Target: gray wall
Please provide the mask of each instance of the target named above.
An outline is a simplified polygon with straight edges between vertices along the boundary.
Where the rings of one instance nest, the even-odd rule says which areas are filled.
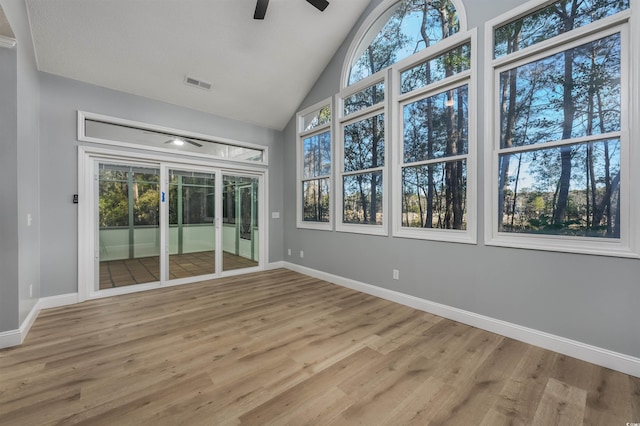
[[[40,244],[39,183],[40,179],[39,132],[39,81],[29,23],[20,12],[23,17],[11,23],[18,37],[18,74],[17,85],[18,107],[18,218],[19,246],[19,320],[21,324],[40,297]],[[26,10],[25,2],[13,0],[22,10]],[[31,226],[27,222],[27,215],[31,215]]]
[[[640,295],[640,260],[491,247],[483,245],[483,157],[485,117],[482,108],[484,73],[482,69],[485,57],[480,49],[478,83],[478,180],[480,188],[478,196],[478,245],[471,245],[362,235],[345,233],[296,229],[295,123],[293,119],[284,131],[285,148],[284,203],[284,249],[292,249],[293,256],[284,256],[287,261],[329,273],[517,324],[640,358],[640,329],[637,312]],[[301,109],[338,92],[342,67],[346,52],[358,28],[358,24],[337,53],[303,103]],[[478,27],[478,47],[484,46],[484,22],[525,2],[521,0],[491,1],[465,0],[468,28]],[[400,270],[400,281],[391,280],[393,268]],[[360,21],[381,2],[374,0]],[[296,255],[301,249],[306,253],[302,260]]]
[[[12,330],[18,328],[18,272],[17,183],[17,90],[16,84],[17,74],[17,51],[0,48],[0,184],[0,331]]]
[[[40,73],[40,150],[42,161],[40,166],[41,206],[42,225],[41,230],[41,276],[43,297],[72,293],[78,290],[77,264],[78,260],[78,216],[77,205],[72,204],[72,194],[78,192],[77,172],[77,110],[91,112],[246,142],[269,146],[269,211],[282,211],[283,196],[282,191],[282,136],[281,132],[231,120],[141,97],[111,90],[45,73]],[[281,219],[270,219],[269,262],[282,260],[283,235]]]
[[[1,4],[16,36],[17,46],[13,51],[2,51],[3,63],[0,78],[4,87],[2,99],[3,119],[2,181],[2,227],[7,227],[7,240],[2,236],[3,255],[1,275],[0,330],[14,329],[23,322],[39,298],[40,286],[39,280],[40,240],[38,207],[39,203],[39,159],[38,144],[39,87],[32,42],[24,0],[4,0]],[[32,216],[31,226],[27,225],[27,214]],[[7,257],[3,256],[6,244]]]

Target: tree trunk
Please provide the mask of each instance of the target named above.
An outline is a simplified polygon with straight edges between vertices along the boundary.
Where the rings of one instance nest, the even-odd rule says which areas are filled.
[[[426,217],[423,226],[426,228],[433,228],[433,213],[434,191],[434,166],[430,163],[427,167],[427,179],[426,202]],[[427,135],[427,158],[432,160],[433,156],[434,131],[433,130],[433,102],[430,96],[426,101]],[[427,49],[430,45],[430,40],[427,33],[427,19],[430,2],[424,2],[421,27],[421,35]],[[431,83],[430,79],[431,75],[431,70],[430,63],[428,60],[425,65],[426,67],[427,84]]]
[[[517,69],[512,69],[507,72],[506,82],[502,85],[501,100],[501,123],[504,127],[504,132],[501,136],[501,148],[509,148],[513,146],[513,138],[516,116],[517,78]],[[503,231],[503,220],[505,199],[505,195],[508,185],[510,155],[504,155],[501,159],[499,167],[498,198],[498,230]],[[515,32],[508,43],[508,52],[510,53],[518,50],[519,41],[521,29],[521,25],[518,25]]]
[[[566,220],[571,177],[572,157],[573,153],[571,147],[566,146],[561,149],[561,170],[557,203],[553,218],[554,225],[562,225]],[[562,129],[563,129],[562,140],[571,139],[574,118],[573,83],[573,50],[564,51],[564,70],[563,103],[562,107],[564,115]],[[560,15],[563,19],[564,32],[570,31],[573,27],[573,23],[577,12],[578,2],[573,0],[571,12],[568,16],[563,10]]]
[[[515,181],[514,186],[514,190],[512,206],[511,223],[511,227],[513,230],[514,225],[515,211],[516,213],[517,203],[517,199],[519,179],[520,174],[522,157],[522,153],[520,153],[518,157],[518,164],[517,168]]]
[[[368,204],[366,199],[366,195],[364,191],[363,182],[363,176],[358,174],[357,178],[359,189],[360,198],[361,206],[363,213],[363,223],[369,223],[368,219],[367,206]]]
[[[605,179],[605,193],[603,197],[603,207],[597,210],[600,216],[599,223],[603,214],[606,214],[606,235],[610,237],[613,236],[613,224],[611,216],[612,212],[611,200],[612,194],[612,184],[610,167],[609,146],[608,140],[604,140]],[[599,118],[599,124],[601,133],[605,133],[605,121],[603,109],[603,105],[600,91],[596,91],[596,95],[598,104]],[[616,216],[619,217],[619,210],[618,210]]]
[[[377,224],[377,188],[378,184],[377,180],[377,176],[375,172],[371,173],[370,196],[370,222],[367,223]],[[377,118],[375,115],[372,119],[372,167],[378,167],[378,154],[377,150],[378,140],[378,127]],[[377,90],[375,84],[372,88],[372,95],[374,104],[377,97]],[[369,48],[370,61],[372,65],[371,73],[374,74],[373,63],[372,50]]]

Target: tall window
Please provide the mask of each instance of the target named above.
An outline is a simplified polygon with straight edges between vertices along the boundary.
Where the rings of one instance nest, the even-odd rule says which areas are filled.
[[[464,25],[457,8],[458,2],[450,0],[404,0],[394,2],[386,1],[379,8],[373,20],[363,26],[363,31],[351,50],[343,76],[343,88],[340,94],[337,187],[339,230],[387,235],[388,206],[393,206],[394,235],[423,238],[469,240],[467,175],[469,163],[469,102],[471,67],[471,37],[459,34]],[[427,232],[416,232],[416,229],[452,230],[465,236],[445,236]],[[394,164],[389,163],[390,153],[394,154]],[[393,199],[388,195],[391,184],[393,189]]]
[[[425,58],[400,69],[397,75],[400,95],[398,99],[399,125],[398,164],[395,181],[399,183],[398,200],[394,210],[396,219],[394,230],[395,235],[419,238],[464,242],[475,242],[475,181],[468,176],[473,177],[474,163],[471,153],[475,152],[475,138],[470,139],[470,134],[475,134],[472,122],[470,126],[470,89],[473,85],[471,55],[473,40],[458,41],[459,37],[450,40],[459,43],[444,51],[438,49]]]
[[[297,114],[298,130],[298,191],[298,205],[297,214],[299,227],[322,229],[331,229],[331,180],[332,148],[331,125],[332,120],[331,98],[313,106]]]
[[[341,141],[339,182],[341,193],[340,203],[341,229],[357,232],[376,233],[387,233],[384,227],[385,159],[386,155],[385,134],[385,80],[383,79],[344,97],[340,130]]]
[[[629,0],[565,0],[552,3],[532,2],[532,13],[514,19],[504,18],[488,24],[493,34],[493,62],[494,83],[488,93],[492,93],[493,126],[487,139],[493,141],[492,174],[488,191],[492,194],[487,237],[493,244],[605,254],[622,254],[629,251],[629,213],[630,193],[624,180],[628,172],[628,121],[629,99],[625,94],[629,83],[628,34]]]

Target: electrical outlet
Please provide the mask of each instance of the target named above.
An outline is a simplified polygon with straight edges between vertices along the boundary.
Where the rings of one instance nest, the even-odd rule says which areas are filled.
[[[27,225],[29,228],[32,224],[32,221],[33,219],[31,214],[29,212],[27,215]]]
[[[393,273],[393,279],[395,280],[399,280],[399,270],[397,269],[393,269],[392,275]]]
[[[31,283],[29,286],[29,297],[33,297],[33,287]]]
[[[301,250],[300,253],[300,258],[304,258],[304,251]]]
[[[290,248],[288,250],[288,256],[291,256],[292,254],[292,252]]]

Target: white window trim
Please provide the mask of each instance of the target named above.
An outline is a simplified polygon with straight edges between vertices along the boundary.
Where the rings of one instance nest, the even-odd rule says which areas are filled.
[[[304,109],[296,114],[296,129],[297,133],[296,154],[296,214],[297,228],[321,230],[333,230],[334,218],[335,214],[334,207],[335,182],[334,177],[335,146],[334,139],[334,118],[335,110],[333,96],[326,99]],[[329,222],[303,221],[303,210],[302,206],[303,200],[302,194],[303,188],[303,171],[304,151],[303,147],[304,139],[310,136],[311,136],[329,131],[331,144],[331,165],[329,175],[315,178],[316,179],[329,178]],[[304,117],[309,114],[328,105],[330,107],[331,113],[331,119],[329,122],[309,130],[304,130]]]
[[[398,237],[451,242],[473,244],[477,244],[477,153],[477,89],[477,32],[475,28],[467,32],[462,32],[443,40],[432,46],[402,61],[393,66],[393,84],[391,88],[394,101],[391,109],[392,127],[395,131],[394,157],[392,185],[394,191],[392,203],[393,221],[393,236]],[[402,108],[407,104],[441,92],[449,88],[458,87],[468,85],[468,153],[450,158],[438,158],[436,163],[444,163],[458,157],[466,159],[467,196],[466,205],[466,230],[403,227],[402,222],[402,168],[409,165],[403,163],[404,154]],[[433,83],[425,87],[400,95],[401,73],[425,61],[436,57],[470,41],[470,69]]]
[[[336,200],[335,204],[336,230],[340,232],[348,232],[384,236],[388,236],[389,207],[389,166],[390,140],[388,104],[389,100],[389,77],[390,69],[387,68],[342,90],[338,98],[337,123],[338,133],[336,138],[335,171],[334,177]],[[344,172],[344,126],[375,116],[380,114],[384,114],[384,166],[353,172]],[[343,176],[369,172],[381,170],[383,179],[382,190],[383,197],[382,204],[382,225],[351,224],[343,222],[344,195]],[[374,105],[344,116],[344,99],[354,94],[380,82],[384,82],[384,100]]]
[[[115,117],[77,110],[77,135],[78,141],[96,143],[113,146],[145,150],[160,153],[170,154],[203,159],[213,159],[242,164],[248,164],[268,166],[268,154],[269,150],[267,146],[245,142],[177,129]],[[94,120],[106,123],[131,127],[146,130],[164,133],[191,138],[207,140],[212,142],[263,151],[262,161],[255,161],[236,159],[208,154],[185,151],[181,151],[133,143],[87,136],[86,131],[85,120]]]
[[[621,257],[640,258],[639,248],[637,215],[640,210],[638,190],[632,183],[640,182],[640,173],[631,169],[630,164],[639,164],[640,159],[638,143],[639,127],[631,125],[638,122],[640,69],[640,55],[632,55],[633,48],[638,51],[640,32],[636,30],[638,22],[637,12],[633,13],[633,0],[630,9],[544,41],[511,54],[493,60],[494,29],[526,15],[553,2],[548,0],[533,0],[486,23],[485,28],[485,97],[484,111],[487,115],[484,135],[485,147],[485,171],[484,235],[486,245],[493,246]],[[533,62],[536,58],[550,56],[553,50],[563,51],[577,45],[617,32],[621,32],[621,68],[622,72],[621,93],[620,169],[621,179],[620,191],[621,203],[620,209],[621,221],[620,240],[594,237],[577,237],[498,232],[498,165],[499,141],[497,137],[499,126],[498,104],[496,99],[499,75],[499,70],[506,67],[511,68],[516,64]],[[536,148],[546,145],[540,143]]]

